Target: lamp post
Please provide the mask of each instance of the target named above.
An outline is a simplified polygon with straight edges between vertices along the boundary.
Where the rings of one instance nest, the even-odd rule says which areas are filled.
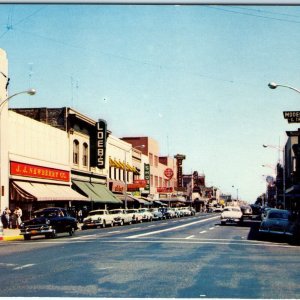
[[[6,197],[8,188],[8,102],[14,97],[21,94],[35,95],[36,92],[33,88],[28,90],[16,93],[0,101],[0,198],[0,209],[2,210],[4,206],[8,206],[8,198]]]
[[[276,89],[278,87],[283,87],[291,89],[299,93],[300,93],[300,90],[291,86],[287,85],[277,84],[273,82],[270,82],[268,85],[269,88],[272,89]]]
[[[263,144],[263,147],[266,148],[270,148],[277,149],[280,154],[280,150],[283,154],[282,162],[283,176],[283,200],[284,210],[286,206],[286,194],[285,196],[286,188],[286,184],[285,163],[285,156],[284,147],[282,148],[275,146],[271,145],[267,145]],[[277,203],[277,197],[276,199],[276,205]],[[267,165],[261,165],[264,166],[269,166]]]
[[[140,145],[133,147],[132,145],[128,151],[124,149],[124,159],[125,157],[124,162],[125,160],[124,175],[125,191],[124,199],[125,201],[125,209],[127,209],[127,176],[126,169],[127,161],[126,157],[127,151],[129,154],[132,149],[145,148],[145,145]]]

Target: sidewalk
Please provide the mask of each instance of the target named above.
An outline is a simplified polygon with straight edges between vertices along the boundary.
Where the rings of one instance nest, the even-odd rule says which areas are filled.
[[[7,241],[22,240],[24,239],[22,235],[20,235],[20,230],[18,229],[3,229],[3,235],[2,240],[0,236],[0,241]]]

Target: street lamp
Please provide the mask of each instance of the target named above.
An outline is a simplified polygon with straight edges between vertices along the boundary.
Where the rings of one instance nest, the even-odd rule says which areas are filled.
[[[127,209],[127,177],[126,168],[127,162],[126,157],[127,151],[129,154],[132,149],[136,149],[141,148],[141,149],[145,148],[145,145],[139,145],[134,147],[132,146],[128,151],[124,149],[125,150],[124,155],[125,160],[124,175],[125,191],[124,199],[125,201],[125,209]]]
[[[272,89],[276,89],[278,87],[283,87],[291,89],[299,93],[300,93],[300,90],[291,86],[279,84],[273,83],[275,82],[270,82],[268,85],[269,88]]]
[[[0,203],[0,207],[2,210],[4,204],[3,197],[8,193],[4,190],[8,188],[8,142],[6,136],[8,137],[7,122],[8,124],[8,109],[3,110],[6,104],[14,97],[21,94],[35,95],[36,92],[33,88],[28,90],[16,93],[8,97],[3,100],[0,100],[0,198],[1,196]],[[5,205],[9,204],[7,202]]]
[[[12,98],[18,95],[23,94],[34,95],[36,94],[36,90],[34,89],[30,89],[28,90],[16,93],[8,97],[2,101],[1,100],[0,106],[0,110],[2,110],[2,108],[4,105],[6,103]]]

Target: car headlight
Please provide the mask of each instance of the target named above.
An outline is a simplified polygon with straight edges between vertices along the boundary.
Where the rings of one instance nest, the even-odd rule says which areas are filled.
[[[47,226],[48,225],[50,224],[50,220],[48,218],[46,221]]]

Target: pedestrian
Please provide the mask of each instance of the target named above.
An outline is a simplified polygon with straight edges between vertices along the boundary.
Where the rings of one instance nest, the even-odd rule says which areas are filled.
[[[21,218],[22,216],[22,211],[20,207],[16,207],[15,211],[14,212],[16,219],[16,227],[19,228],[22,222]]]
[[[8,207],[6,207],[1,216],[1,219],[3,226],[4,229],[10,228],[10,216],[11,212]]]
[[[79,210],[77,214],[77,216],[79,223],[82,223],[82,210]]]

